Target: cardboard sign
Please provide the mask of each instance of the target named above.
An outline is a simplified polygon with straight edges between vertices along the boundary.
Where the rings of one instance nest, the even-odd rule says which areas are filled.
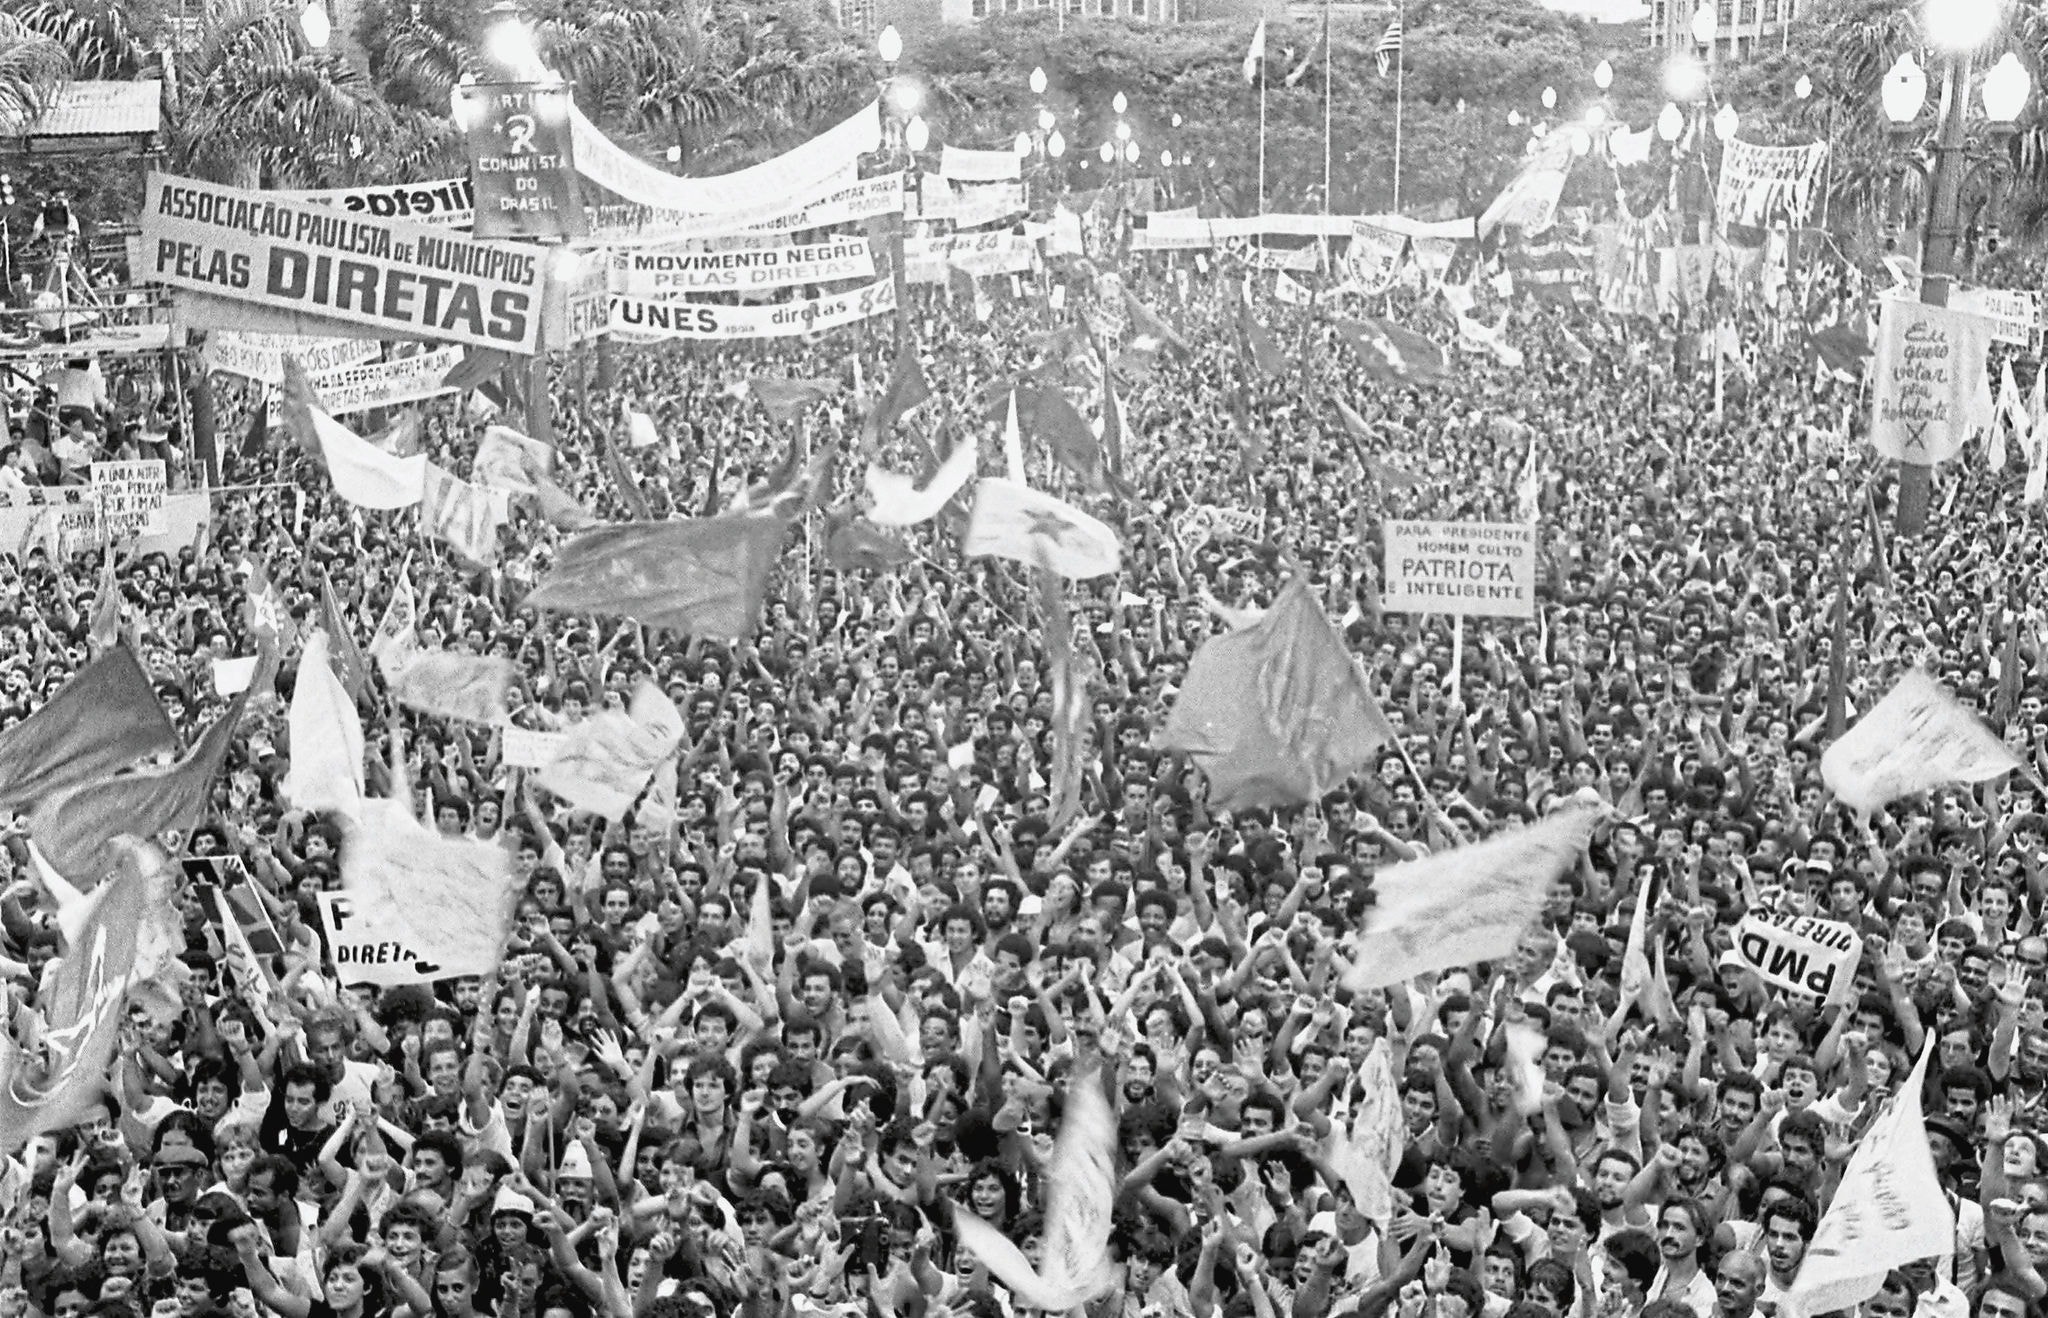
[[[1861,938],[1851,925],[1831,920],[1766,911],[1749,913],[1736,928],[1732,954],[1740,964],[1776,987],[1834,1003],[1844,1002],[1853,988],[1854,973],[1862,950]]]
[[[1536,564],[1534,526],[1518,523],[1484,523],[1389,521],[1385,528],[1385,587],[1382,608],[1391,612],[1534,618],[1535,611]]]
[[[114,462],[92,462],[90,482],[98,500],[102,524],[109,539],[123,539],[146,534],[163,534],[167,529],[166,513],[167,481],[165,463],[160,459]]]
[[[339,981],[344,985],[363,984],[390,986],[423,983],[445,976],[484,972],[446,969],[407,946],[402,932],[378,912],[364,907],[356,898],[344,892],[322,892],[316,895],[329,955]]]

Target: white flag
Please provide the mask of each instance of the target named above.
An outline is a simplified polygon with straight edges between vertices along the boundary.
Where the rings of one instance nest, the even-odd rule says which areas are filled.
[[[1541,909],[1551,882],[1578,861],[1600,816],[1599,810],[1575,805],[1557,811],[1532,826],[1381,871],[1374,885],[1377,902],[1364,929],[1354,937],[1345,984],[1354,991],[1398,983],[1424,972],[1508,956]]]
[[[873,503],[866,516],[878,525],[896,527],[916,525],[934,518],[974,475],[978,458],[978,444],[971,437],[962,440],[936,471],[928,485],[919,490],[912,479],[870,463],[866,477],[866,486]]]
[[[967,1210],[956,1208],[954,1221],[961,1245],[977,1257],[1025,1306],[1063,1313],[1088,1303],[1115,1284],[1107,1250],[1115,1183],[1113,1164],[1117,1122],[1103,1093],[1100,1073],[1074,1079],[1054,1149],[1046,1168],[1047,1205],[1042,1236],[1042,1270],[1033,1268],[1019,1246]]]
[[[1903,676],[1895,687],[1821,756],[1823,781],[1840,801],[1866,814],[1890,801],[1948,783],[1975,783],[1992,779],[2021,766],[2020,762],[2002,742],[1926,673],[1915,669]]]
[[[1116,573],[1121,563],[1121,546],[1114,531],[1101,521],[1055,497],[1005,478],[983,478],[977,483],[975,501],[962,547],[963,554],[1005,557],[1029,566],[1041,566],[1070,579],[1085,579]]]
[[[1955,1249],[1955,1218],[1937,1175],[1923,1122],[1920,1097],[1933,1041],[1931,1037],[1906,1082],[1899,1087],[1888,1108],[1876,1118],[1852,1154],[1832,1203],[1818,1224],[1787,1298],[1799,1314],[1818,1314],[1851,1309],[1877,1293],[1890,1270],[1910,1261],[1946,1255]]]
[[[303,648],[287,718],[290,748],[284,787],[287,800],[298,810],[333,811],[352,817],[360,810],[364,796],[364,735],[356,707],[334,671],[328,657],[328,639],[324,631],[315,631]]]
[[[517,668],[508,657],[474,655],[458,651],[413,651],[397,666],[387,664],[385,672],[394,698],[402,705],[440,717],[494,727],[507,721],[508,692],[517,678]]]
[[[643,678],[627,711],[605,710],[569,729],[558,751],[538,775],[539,784],[579,808],[616,822],[621,819],[647,784],[655,770],[675,752],[685,731],[681,714],[661,689]]]
[[[360,507],[375,510],[391,510],[417,505],[422,496],[427,458],[423,454],[405,458],[395,457],[366,442],[320,409],[309,409],[316,437],[336,492],[345,500]]]

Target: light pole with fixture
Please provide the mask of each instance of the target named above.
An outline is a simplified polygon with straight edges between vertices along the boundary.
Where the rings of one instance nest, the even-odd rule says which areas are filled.
[[[1920,303],[1947,307],[1964,228],[1963,209],[1966,190],[1981,182],[1988,194],[1984,206],[1995,213],[2014,126],[2032,88],[2025,67],[2008,51],[1984,76],[1981,95],[1990,137],[1989,149],[1970,161],[1968,104],[1975,53],[1990,42],[1998,30],[2003,8],[1998,0],[1926,0],[1924,30],[1933,48],[1941,53],[1941,86],[1931,143],[1932,163],[1925,167],[1927,194],[1922,223]],[[1880,101],[1897,141],[1911,136],[1926,98],[1927,77],[1909,53],[1901,56],[1881,86]],[[1903,535],[1918,535],[1925,527],[1931,487],[1931,465],[1900,460],[1897,529]]]

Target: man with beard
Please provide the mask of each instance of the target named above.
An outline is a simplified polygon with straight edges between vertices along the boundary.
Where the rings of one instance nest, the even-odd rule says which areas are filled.
[[[1775,1318],[1802,1318],[1791,1301],[1790,1293],[1816,1225],[1815,1214],[1810,1204],[1800,1198],[1784,1197],[1763,1211],[1761,1240],[1764,1250],[1766,1274],[1761,1303],[1773,1309]]]

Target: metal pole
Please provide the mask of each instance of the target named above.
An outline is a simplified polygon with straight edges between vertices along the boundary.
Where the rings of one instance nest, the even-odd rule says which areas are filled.
[[[1947,306],[1961,224],[1960,209],[1967,95],[1973,54],[1967,50],[1949,53],[1945,67],[1922,244],[1920,302],[1933,306]],[[1919,535],[1925,528],[1931,491],[1931,465],[1899,461],[1899,501],[1897,528],[1901,535]]]
[[[1326,217],[1331,213],[1332,167],[1332,103],[1333,93],[1330,37],[1331,25],[1331,0],[1324,0],[1322,40],[1325,57],[1323,111],[1324,140],[1323,145],[1323,213]],[[1325,233],[1323,243],[1326,249],[1330,240]]]
[[[1404,87],[1406,33],[1405,16],[1397,6],[1397,21],[1402,21],[1402,41],[1396,52],[1396,105],[1394,153],[1393,213],[1399,214],[1402,174]]]

